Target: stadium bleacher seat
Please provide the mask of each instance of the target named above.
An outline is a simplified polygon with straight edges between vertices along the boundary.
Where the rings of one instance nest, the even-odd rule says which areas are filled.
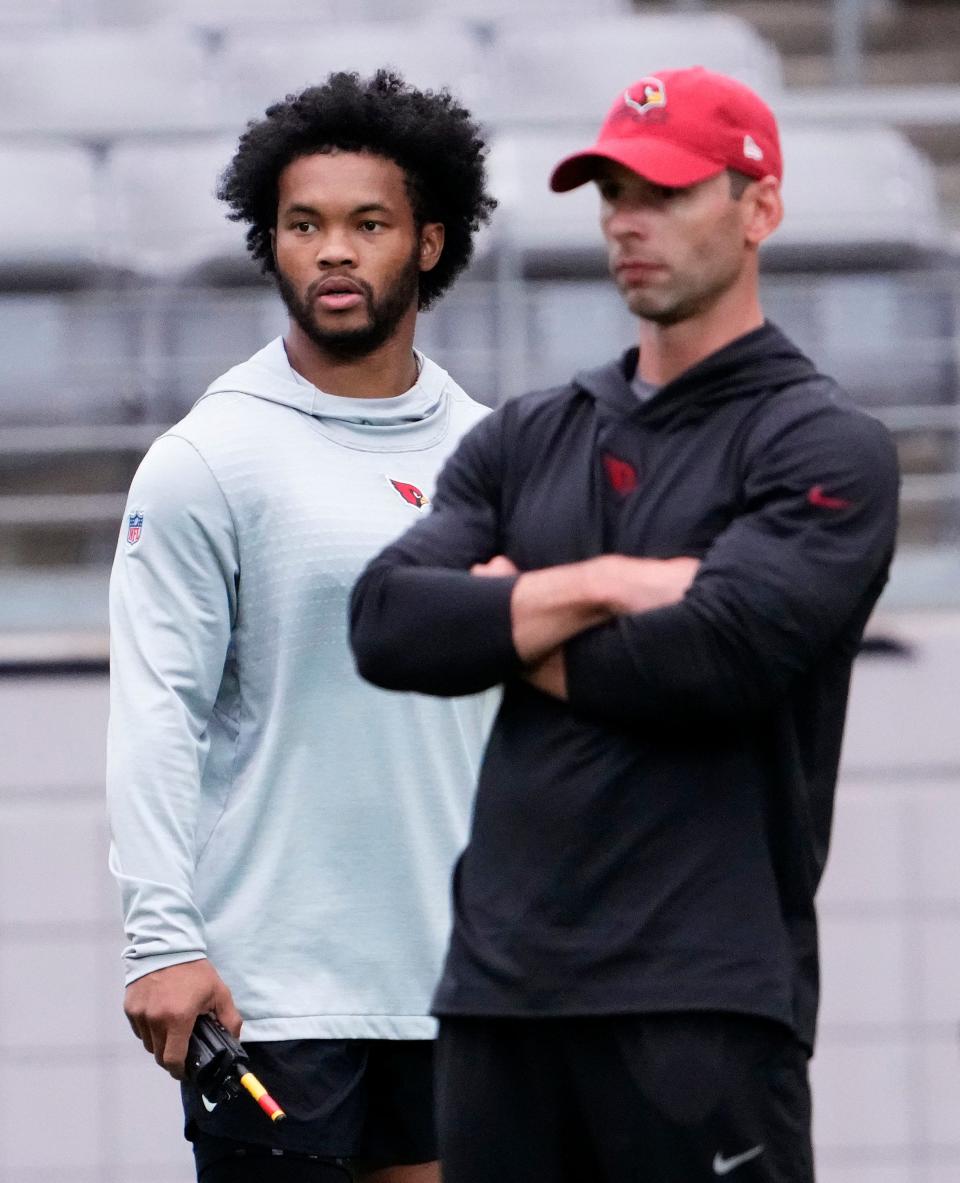
[[[234,154],[237,137],[167,138],[131,141],[116,146],[108,156],[104,186],[111,211],[110,262],[140,292],[135,304],[144,372],[140,385],[144,416],[159,421],[176,418],[192,404],[215,375],[251,352],[264,333],[261,327],[264,302],[277,301],[246,252],[244,227],[227,219],[227,208],[215,196],[218,177]]]
[[[768,316],[787,330],[798,345],[816,359],[823,371],[835,377],[853,398],[871,410],[892,406],[924,407],[954,403],[958,381],[957,360],[950,341],[956,336],[954,297],[943,275],[934,270],[888,271],[883,269],[840,273],[825,270],[815,273],[770,272],[764,285],[764,306]]]
[[[0,40],[0,134],[75,136],[97,143],[121,135],[176,131],[194,132],[212,127],[206,76],[206,54],[199,40],[182,31],[163,29],[143,31],[85,29],[74,33],[58,33],[32,39],[27,53],[18,38]]]
[[[903,267],[915,264],[920,256],[943,247],[943,228],[933,167],[901,133],[889,127],[868,124],[854,127],[815,126],[783,127],[785,221],[768,246],[768,264],[848,266],[855,265]]]
[[[130,141],[117,145],[107,157],[104,188],[110,206],[112,231],[109,243],[112,264],[121,272],[149,280],[202,279],[216,283],[244,283],[255,277],[255,269],[246,259],[243,228],[226,219],[227,208],[214,196],[218,178],[236,149],[236,136],[191,139],[169,138]]]
[[[3,368],[0,372],[0,402],[3,426],[56,426],[128,423],[142,418],[138,340],[131,330],[131,308],[117,306],[113,293],[96,289],[78,289],[69,291],[0,292],[0,323],[2,327]]]
[[[239,32],[228,34],[216,62],[218,87],[223,99],[222,118],[229,124],[241,125],[246,119],[259,117],[267,105],[287,95],[323,81],[332,70],[355,70],[367,76],[383,65],[398,69],[408,81],[422,88],[436,88],[447,85],[466,106],[474,108],[483,92],[483,57],[479,46],[466,28],[435,21],[427,29],[409,24],[393,27],[387,23],[356,25],[341,23],[332,29],[256,35]]]
[[[605,258],[598,228],[598,195],[591,184],[561,195],[550,191],[548,181],[552,169],[563,157],[590,142],[590,137],[568,130],[527,128],[498,134],[494,140],[489,161],[491,187],[500,204],[496,217],[496,236],[506,246],[523,276],[605,275]]]
[[[75,145],[34,145],[9,142],[0,144],[0,175],[6,179],[0,193],[0,290],[76,288],[93,282],[101,266],[97,174],[92,154]]]
[[[598,125],[617,92],[651,71],[698,64],[736,77],[772,101],[778,93],[782,79],[779,55],[746,22],[729,15],[703,13],[695,15],[632,15],[533,23],[522,17],[500,23],[491,57],[493,80],[489,117],[498,124],[578,122],[593,127]]]
[[[113,273],[101,249],[105,240],[98,172],[92,154],[74,145],[34,146],[8,143],[0,146],[0,175],[9,179],[0,192],[0,318],[4,359],[0,377],[0,403],[5,424],[105,422],[129,417],[130,340],[124,312],[119,311],[110,288]]]

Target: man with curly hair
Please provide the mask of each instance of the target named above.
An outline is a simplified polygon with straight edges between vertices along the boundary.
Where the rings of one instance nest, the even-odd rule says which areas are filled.
[[[469,262],[474,234],[495,207],[485,188],[485,146],[471,117],[447,92],[421,92],[382,70],[367,81],[343,72],[276,105],[248,127],[219,187],[232,219],[248,223],[248,250],[276,283],[289,313],[289,331],[214,382],[189,414],[152,445],[132,484],[111,583],[112,670],[108,792],[113,839],[110,864],[123,894],[127,939],[125,1012],[136,1035],[161,1066],[182,1080],[189,1035],[197,1016],[208,1011],[244,1040],[254,1070],[285,1108],[287,1120],[273,1127],[247,1098],[214,1106],[189,1083],[183,1085],[186,1126],[202,1183],[361,1179],[383,1183],[427,1183],[438,1178],[432,1119],[432,1036],[428,1007],[448,930],[448,874],[462,844],[491,702],[489,696],[451,701],[379,692],[357,677],[346,642],[347,595],[364,562],[428,508],[438,467],[483,412],[437,365],[412,348],[417,311],[435,301]]]

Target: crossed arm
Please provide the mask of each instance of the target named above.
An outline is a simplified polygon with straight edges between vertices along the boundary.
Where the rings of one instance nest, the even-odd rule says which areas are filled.
[[[610,555],[521,574],[509,558],[500,554],[487,562],[472,565],[471,574],[477,577],[517,576],[510,600],[512,638],[517,654],[524,663],[523,678],[544,692],[565,701],[567,693],[563,644],[579,633],[619,616],[647,611],[679,602],[687,591],[700,564],[696,559],[684,557],[662,560]]]
[[[360,674],[381,687],[441,695],[469,694],[518,676],[570,704],[574,710],[614,724],[658,726],[681,718],[727,723],[765,715],[847,630],[851,645],[885,579],[896,525],[897,477],[894,448],[879,425],[859,415],[790,403],[768,422],[745,460],[741,510],[713,541],[699,566],[694,558],[654,559],[609,555],[520,574],[506,556],[509,513],[502,456],[509,446],[496,412],[467,435],[441,475],[432,513],[370,563],[355,588],[351,605],[352,641]],[[832,504],[810,498],[812,490],[829,488]]]

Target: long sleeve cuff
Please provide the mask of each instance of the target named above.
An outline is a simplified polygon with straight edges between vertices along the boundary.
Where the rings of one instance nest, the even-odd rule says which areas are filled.
[[[438,568],[372,568],[361,578],[353,597],[352,642],[360,675],[383,688],[452,696],[475,693],[502,682],[522,668],[512,637],[511,598],[516,577],[480,577],[461,571]]]

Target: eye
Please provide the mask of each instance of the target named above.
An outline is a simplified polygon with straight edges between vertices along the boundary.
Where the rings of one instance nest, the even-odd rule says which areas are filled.
[[[621,187],[618,182],[607,179],[598,181],[598,186],[601,197],[606,201],[613,201],[619,196]]]
[[[360,229],[369,232],[374,232],[382,227],[383,223],[372,219],[366,219],[360,223]]]
[[[301,221],[293,224],[293,229],[298,233],[304,234],[308,233],[314,229],[314,224],[306,221]]]

